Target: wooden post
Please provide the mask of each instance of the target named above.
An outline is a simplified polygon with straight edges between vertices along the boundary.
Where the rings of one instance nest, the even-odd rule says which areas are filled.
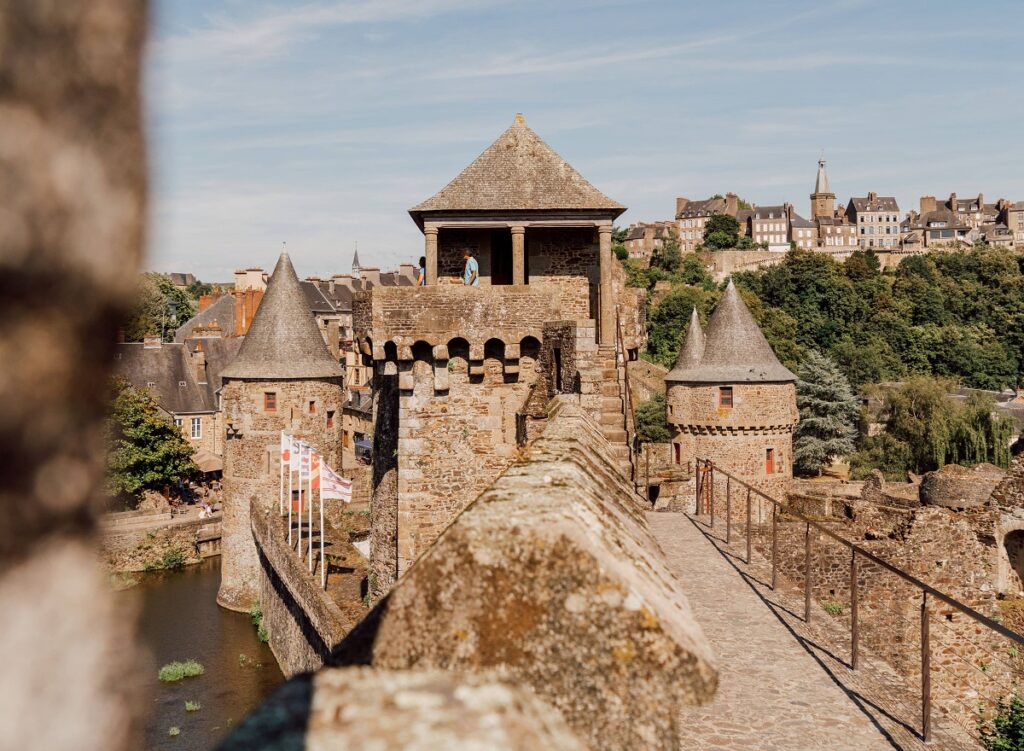
[[[926,743],[931,741],[931,691],[930,668],[930,637],[929,604],[927,591],[923,591],[921,607],[921,666],[922,674],[921,679],[922,701],[922,737]]]
[[[812,590],[811,567],[811,525],[807,521],[805,531],[805,622],[810,624],[811,614],[811,598]]]
[[[856,553],[856,548],[852,548],[850,572],[851,606],[851,669],[856,670],[858,666],[859,658],[859,631],[858,608],[858,567]]]

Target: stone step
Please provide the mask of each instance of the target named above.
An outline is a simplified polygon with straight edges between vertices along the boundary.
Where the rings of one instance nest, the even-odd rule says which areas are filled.
[[[606,439],[611,443],[620,443],[624,445],[627,439],[625,430],[621,428],[615,428],[606,425],[602,425],[602,431]]]
[[[600,425],[612,427],[621,427],[624,423],[624,418],[621,412],[602,412],[600,419]]]
[[[601,381],[601,395],[609,397],[620,397],[620,392],[618,384],[612,380],[608,380],[606,381]]]
[[[622,415],[622,398],[617,394],[602,394],[601,399],[602,412],[616,412]]]

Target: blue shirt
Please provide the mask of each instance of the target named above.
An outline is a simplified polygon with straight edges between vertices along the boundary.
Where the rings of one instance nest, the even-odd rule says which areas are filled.
[[[479,268],[478,263],[475,258],[471,257],[466,261],[463,278],[464,285],[478,286],[479,280]],[[472,282],[470,281],[472,277]]]

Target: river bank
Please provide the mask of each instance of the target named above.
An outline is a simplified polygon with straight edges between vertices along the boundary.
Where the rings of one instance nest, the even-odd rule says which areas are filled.
[[[256,629],[247,615],[228,611],[216,605],[216,595],[220,580],[220,557],[214,557],[178,570],[137,574],[138,584],[117,596],[134,599],[140,609],[139,633],[142,644],[152,655],[152,686],[145,728],[145,748],[153,750],[206,751],[222,740],[236,723],[270,694],[284,679],[269,648],[258,639]],[[158,682],[157,669],[168,662],[197,660],[204,668],[203,675],[171,683]],[[191,712],[186,710],[186,702],[195,702],[201,708]],[[179,734],[170,736],[171,728],[178,728]]]

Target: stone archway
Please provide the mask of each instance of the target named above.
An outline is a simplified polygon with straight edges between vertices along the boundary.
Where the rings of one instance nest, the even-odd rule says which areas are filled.
[[[1017,529],[1004,534],[1001,553],[1005,557],[1006,565],[1001,590],[1015,593],[1024,591],[1024,529]]]

